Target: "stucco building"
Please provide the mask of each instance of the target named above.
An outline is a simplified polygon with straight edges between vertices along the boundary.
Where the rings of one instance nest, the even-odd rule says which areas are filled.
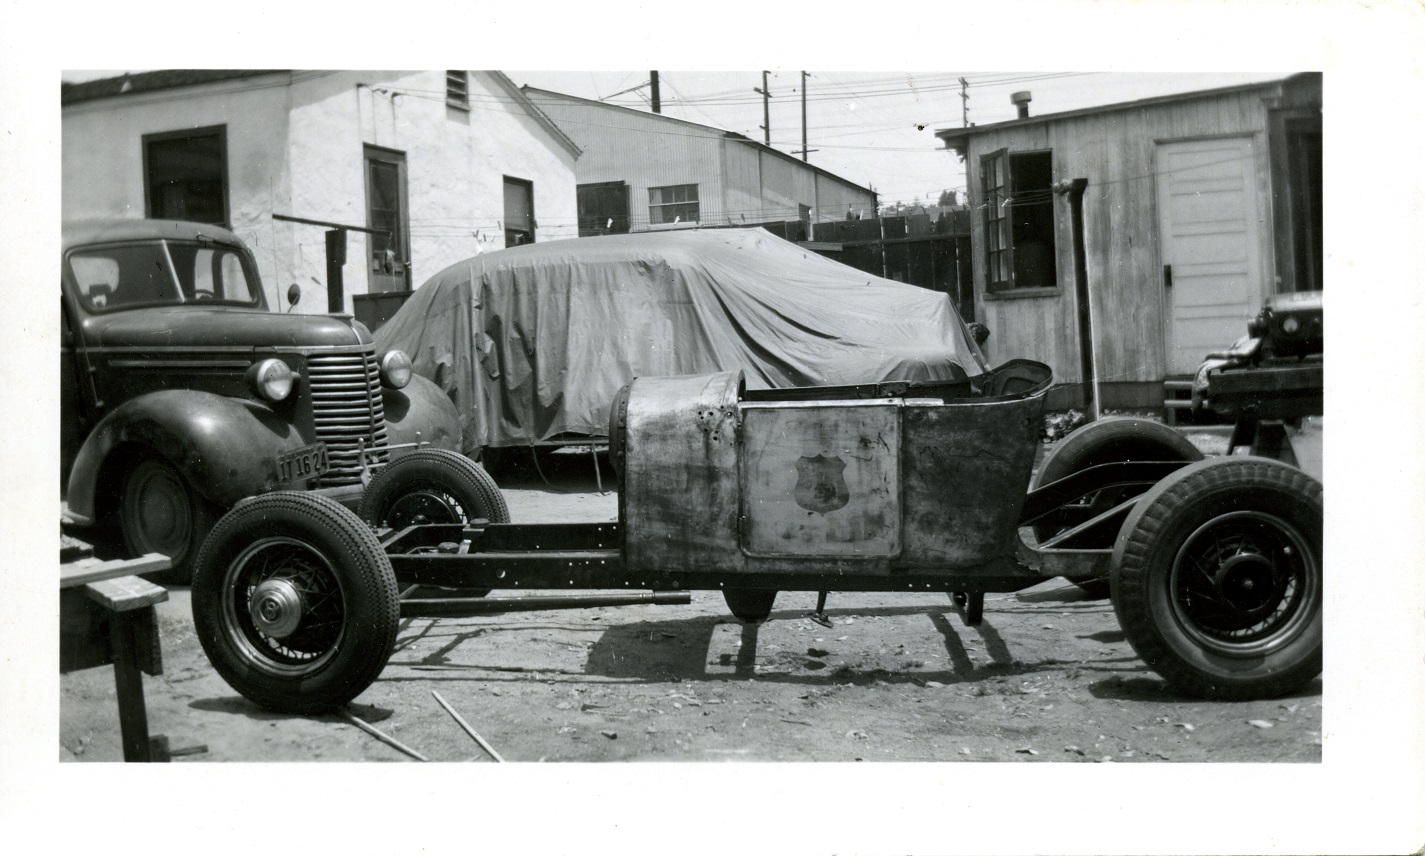
[[[102,216],[179,218],[226,225],[253,246],[272,305],[285,306],[289,285],[298,283],[305,293],[295,311],[327,312],[326,290],[334,279],[344,283],[340,309],[370,316],[381,294],[397,297],[446,266],[482,251],[576,235],[575,143],[534,106],[506,75],[497,71],[404,71],[181,70],[149,72],[62,87],[63,214],[67,218]],[[329,270],[327,231],[344,226],[345,260]]]

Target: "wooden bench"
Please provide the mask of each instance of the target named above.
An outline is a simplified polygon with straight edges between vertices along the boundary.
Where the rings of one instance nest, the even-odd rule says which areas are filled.
[[[102,561],[91,557],[61,563],[60,588],[61,637],[60,654],[60,673],[112,664],[114,668],[124,761],[168,761],[167,739],[161,737],[149,738],[142,674],[162,675],[162,659],[155,605],[169,599],[167,590],[136,575],[169,569],[171,562],[161,554],[149,554],[136,559]]]

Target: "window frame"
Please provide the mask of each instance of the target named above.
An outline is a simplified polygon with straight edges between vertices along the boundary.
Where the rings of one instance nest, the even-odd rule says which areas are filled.
[[[159,216],[154,209],[153,187],[154,183],[152,172],[153,165],[150,150],[153,144],[180,140],[216,137],[218,144],[219,177],[221,188],[222,221],[211,224],[231,229],[231,197],[229,177],[226,123],[208,126],[145,134],[141,136],[141,146],[145,216],[149,219],[173,219]]]
[[[649,226],[675,225],[675,219],[677,224],[688,223],[701,223],[700,187],[697,182],[671,185],[651,186],[647,188],[648,196]],[[675,190],[683,190],[692,189],[692,199],[681,199],[670,202],[654,202],[654,193]],[[670,209],[687,207],[692,206],[693,218],[686,218],[675,212],[671,219],[659,219],[655,214],[663,215]]]
[[[1052,285],[1020,285],[1016,272],[1015,221],[1011,209],[1015,205],[1014,162],[1017,157],[1044,156],[1048,158],[1049,181],[1042,192],[1053,193],[1053,150],[1046,147],[1013,152],[1006,146],[981,155],[979,175],[982,211],[984,280],[986,296],[991,298],[1040,296],[1060,293],[1057,263]],[[1051,256],[1057,262],[1058,248],[1058,213],[1051,194],[1048,236]],[[998,176],[999,184],[990,185],[993,178],[990,171],[997,160],[1002,166],[1002,174]],[[996,253],[1001,254],[1003,279],[995,279]]]
[[[446,70],[446,104],[450,107],[468,112],[471,108],[470,103],[470,76],[468,71],[462,70]]]
[[[1013,245],[1010,219],[1005,204],[1011,182],[1010,177],[1008,147],[981,155],[979,172],[981,200],[984,215],[982,219],[986,292],[1008,291],[1014,287],[1013,269]],[[996,163],[998,168],[997,184],[990,184]],[[996,268],[996,254],[1002,254],[1003,262],[1000,268]],[[997,269],[1006,274],[1004,279],[995,279]]]

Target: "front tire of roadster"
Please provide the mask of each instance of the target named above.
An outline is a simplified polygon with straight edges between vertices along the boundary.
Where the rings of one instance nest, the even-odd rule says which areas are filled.
[[[398,595],[391,565],[372,530],[350,511],[324,496],[295,492],[276,492],[243,501],[218,522],[198,553],[192,591],[193,618],[199,640],[216,670],[239,693],[262,706],[285,713],[316,713],[339,707],[359,695],[378,677],[393,650],[399,621]]]
[[[1192,464],[1176,472],[1145,493],[1124,524],[1115,545],[1113,565],[1114,606],[1128,641],[1139,655],[1176,690],[1208,699],[1237,700],[1279,697],[1300,687],[1321,673],[1323,641],[1322,596],[1323,487],[1315,479],[1281,462],[1258,458],[1219,458]]]

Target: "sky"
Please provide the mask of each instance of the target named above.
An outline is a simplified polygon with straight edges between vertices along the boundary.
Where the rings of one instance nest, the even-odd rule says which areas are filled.
[[[842,71],[809,69],[806,84],[808,162],[876,192],[882,205],[935,203],[944,190],[955,190],[965,199],[964,171],[955,154],[942,148],[935,130],[1014,119],[1016,112],[1010,94],[1026,90],[1032,92],[1031,114],[1042,114],[1283,77],[1302,69],[1255,72],[1125,73],[1058,71],[999,72],[934,71]],[[761,68],[747,71],[659,70],[662,114],[742,134],[765,142]],[[515,83],[651,112],[650,71],[529,71],[505,70]],[[800,158],[802,144],[802,77],[800,69],[769,69],[767,85],[772,147]],[[118,75],[123,71],[65,71],[60,77],[72,81]]]
[[[809,69],[806,84],[808,161],[853,182],[876,190],[882,204],[935,202],[943,190],[957,190],[964,201],[964,171],[955,154],[942,148],[935,130],[1010,120],[1017,116],[1010,94],[1026,90],[1032,92],[1031,115],[1044,114],[1167,94],[1284,77],[1301,69],[1261,72],[1164,73],[1133,74],[1084,72],[828,71]],[[739,133],[764,142],[761,70],[730,72],[659,70],[662,114]],[[650,110],[649,70],[630,71],[506,71],[516,83],[643,110]],[[801,69],[771,69],[768,78],[771,146],[801,157]]]

